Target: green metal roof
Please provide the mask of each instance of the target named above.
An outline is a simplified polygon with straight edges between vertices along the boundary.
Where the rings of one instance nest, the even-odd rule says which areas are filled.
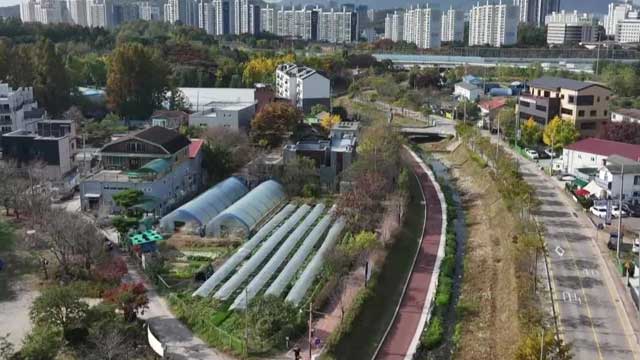
[[[584,186],[588,185],[588,181],[583,180],[578,178],[575,179],[571,182],[578,187],[581,188],[586,187]]]
[[[167,160],[163,159],[154,159],[143,166],[137,171],[151,171],[157,173],[162,173],[166,172],[170,169],[171,165]]]
[[[160,199],[151,196],[147,196],[145,195],[140,199],[140,203],[137,204],[131,207],[134,209],[139,209],[143,210],[147,212],[151,212],[156,209],[157,205],[160,203]]]

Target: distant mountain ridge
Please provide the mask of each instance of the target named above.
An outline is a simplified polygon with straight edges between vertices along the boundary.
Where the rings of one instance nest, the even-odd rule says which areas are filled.
[[[337,3],[351,3],[368,5],[370,8],[383,9],[402,7],[419,4],[439,4],[441,8],[448,8],[451,4],[456,8],[461,8],[467,10],[475,4],[479,2],[482,4],[486,3],[486,0],[437,0],[427,1],[421,0],[419,1],[405,0],[344,0]],[[577,10],[581,12],[597,13],[602,14],[606,13],[608,4],[615,0],[561,0],[561,8],[567,10]],[[322,4],[328,4],[330,0],[292,0],[283,0],[281,4],[288,5],[294,4],[296,5],[309,4],[309,5],[317,3]],[[512,3],[512,0],[503,0],[503,3]],[[498,3],[498,0],[490,0],[490,2]]]

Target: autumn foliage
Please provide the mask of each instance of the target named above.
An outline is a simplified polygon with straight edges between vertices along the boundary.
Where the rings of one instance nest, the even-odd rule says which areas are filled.
[[[103,281],[113,283],[119,283],[128,270],[127,266],[124,260],[120,257],[112,257],[107,260],[101,263],[96,266],[95,275],[97,279]]]
[[[123,312],[125,321],[133,322],[137,317],[138,313],[143,313],[145,308],[147,308],[149,302],[144,284],[140,282],[135,284],[129,283],[121,284],[120,286],[105,293],[104,298],[105,302],[110,303],[115,305]]]

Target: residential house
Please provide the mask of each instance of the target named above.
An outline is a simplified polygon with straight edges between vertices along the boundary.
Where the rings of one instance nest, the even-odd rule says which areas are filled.
[[[606,193],[606,197],[613,199],[619,199],[621,192],[623,201],[636,203],[640,202],[640,162],[618,155],[611,155],[608,160],[606,165],[600,168],[597,176],[594,180],[598,187],[602,189],[602,193]]]
[[[609,118],[608,104],[612,93],[610,89],[600,84],[553,77],[543,77],[529,82],[529,93],[520,96],[517,107],[517,114],[522,121],[531,118],[545,127],[553,117],[558,116],[573,123],[583,137],[595,136],[600,135]]]
[[[636,145],[594,138],[587,138],[568,145],[563,149],[562,160],[562,168],[564,172],[575,175],[587,180],[597,172],[597,170],[608,164],[607,159],[613,155],[619,155],[636,161],[640,159],[640,145]]]
[[[302,156],[313,159],[319,171],[320,179],[323,184],[335,189],[338,183],[338,178],[342,171],[348,168],[355,160],[357,153],[357,144],[358,134],[360,126],[358,122],[341,122],[332,128],[328,140],[322,140],[301,141],[294,144],[289,144],[284,147],[283,160],[285,166],[298,156]]]
[[[461,82],[454,85],[454,96],[472,101],[477,101],[484,92],[484,90],[473,84],[465,82]]]
[[[183,203],[201,190],[204,183],[202,167],[202,151],[203,141],[198,139],[190,140],[178,132],[161,127],[155,126],[120,138],[104,146],[98,153],[101,170],[81,183],[80,188],[82,210],[92,211],[104,206],[110,213],[118,209],[112,198],[114,194],[126,189],[136,189],[144,192],[144,202],[139,205],[146,211],[158,215],[162,215]]]
[[[309,113],[312,107],[318,104],[324,105],[327,109],[330,107],[330,80],[313,69],[289,63],[279,65],[276,70],[276,97],[286,99],[305,113]]]
[[[496,119],[497,115],[501,109],[505,107],[507,99],[503,97],[496,97],[491,99],[480,101],[478,105],[481,113],[481,117],[491,123]]]
[[[619,109],[611,112],[611,121],[614,122],[623,122],[623,121],[636,123],[640,123],[640,109]]]
[[[183,111],[167,110],[156,110],[151,117],[151,126],[159,126],[167,128],[173,130],[178,130],[182,126],[187,126],[188,124],[189,115]]]
[[[43,118],[44,110],[39,108],[34,96],[32,87],[20,87],[15,89],[11,88],[8,84],[0,82],[0,134],[8,133],[21,130],[35,131],[35,124]]]
[[[7,133],[2,135],[3,153],[3,160],[13,160],[20,166],[32,163],[41,165],[46,178],[51,181],[60,181],[71,176],[74,169],[74,156],[77,151],[77,142],[75,124],[72,120],[42,120],[36,123],[34,131],[22,129]]]

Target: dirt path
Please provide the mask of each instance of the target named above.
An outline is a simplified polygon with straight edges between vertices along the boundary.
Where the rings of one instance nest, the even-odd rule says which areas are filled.
[[[26,336],[31,330],[32,326],[29,314],[30,308],[33,302],[40,292],[36,290],[37,286],[33,283],[36,281],[32,276],[24,276],[10,284],[12,296],[8,299],[4,299],[0,300],[0,336],[4,336],[8,334],[8,341],[12,343],[16,350],[20,349],[22,342]]]
[[[423,328],[426,317],[426,305],[429,301],[429,294],[435,287],[430,285],[435,280],[434,270],[438,261],[440,245],[442,241],[443,205],[435,185],[427,173],[414,159],[412,163],[414,172],[418,177],[425,198],[426,218],[421,245],[401,303],[393,323],[376,358],[387,360],[404,359],[415,352],[420,334]]]

